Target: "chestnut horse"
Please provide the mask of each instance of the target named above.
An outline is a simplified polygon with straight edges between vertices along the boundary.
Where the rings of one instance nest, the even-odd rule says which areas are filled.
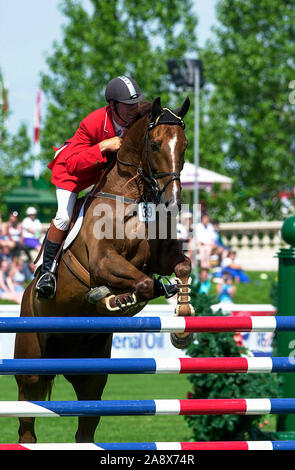
[[[161,106],[160,97],[150,104],[149,112],[133,124],[123,141],[120,151],[107,168],[101,180],[85,199],[84,219],[80,230],[70,246],[62,252],[57,272],[57,286],[55,298],[45,301],[39,301],[34,291],[36,277],[25,290],[21,307],[21,316],[62,316],[133,315],[140,311],[154,295],[154,274],[165,276],[175,273],[178,287],[176,315],[190,315],[194,313],[189,301],[189,287],[191,267],[190,260],[182,252],[171,228],[167,230],[167,236],[160,238],[158,233],[153,237],[147,236],[147,218],[141,219],[136,210],[138,201],[143,201],[143,207],[147,208],[146,202],[151,202],[158,206],[168,207],[171,213],[181,205],[180,173],[184,162],[184,153],[187,146],[183,118],[190,105],[188,97],[181,107],[174,111]],[[17,333],[15,344],[15,358],[109,358],[111,352],[112,334],[106,333],[81,334],[75,333]],[[46,399],[50,394],[54,376],[16,375],[19,392],[18,399],[26,401]],[[100,400],[108,375],[64,376],[74,388],[78,400]],[[76,442],[92,442],[100,417],[79,417]],[[36,443],[33,417],[20,417],[19,442]],[[186,347],[192,339],[192,335],[188,333],[171,334],[172,343],[177,347]],[[117,198],[123,195],[123,215],[116,213]],[[103,219],[105,232],[111,226],[111,234],[101,236]],[[95,292],[100,286],[103,293],[98,299]],[[167,216],[167,226],[175,218]],[[159,217],[155,225],[159,228]]]

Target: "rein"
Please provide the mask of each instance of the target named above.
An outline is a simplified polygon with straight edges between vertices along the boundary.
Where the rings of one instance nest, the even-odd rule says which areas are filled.
[[[153,199],[151,202],[158,204],[160,201],[162,195],[165,191],[169,184],[175,180],[180,180],[180,172],[155,172],[152,166],[149,146],[150,138],[149,132],[156,127],[163,124],[170,125],[180,125],[184,130],[185,126],[184,121],[172,111],[168,108],[162,108],[161,112],[155,119],[148,122],[147,129],[145,135],[145,150],[148,169],[148,175],[145,174],[143,168],[131,163],[120,160],[118,151],[117,156],[117,162],[123,165],[136,168],[136,173],[125,185],[139,176],[142,178],[151,190],[153,194]],[[161,189],[158,183],[158,180],[167,176],[172,176]]]

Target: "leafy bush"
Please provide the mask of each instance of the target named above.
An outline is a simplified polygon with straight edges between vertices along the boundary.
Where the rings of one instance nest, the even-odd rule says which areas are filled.
[[[199,399],[220,398],[274,398],[279,396],[280,384],[278,377],[272,374],[245,374],[192,374],[188,378],[192,385],[192,391],[188,394],[189,398]],[[192,439],[208,441],[217,440],[246,440],[250,438],[270,439],[269,433],[261,433],[258,428],[258,424],[262,419],[261,415],[219,415],[203,415],[199,416],[189,416],[185,418],[188,425],[192,430]],[[235,333],[197,333],[195,342],[191,344],[187,350],[187,354],[192,357],[238,357],[247,354],[247,350],[238,343],[239,336]],[[192,302],[195,308],[196,316],[219,316],[223,315],[222,311],[213,312],[211,305],[216,302],[215,297],[204,294],[198,294],[198,285],[193,280],[192,289]]]

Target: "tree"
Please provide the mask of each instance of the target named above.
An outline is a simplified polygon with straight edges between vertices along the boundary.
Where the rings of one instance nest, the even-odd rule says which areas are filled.
[[[7,90],[4,86],[1,71],[0,72],[0,84],[1,104],[0,113],[0,133],[1,137],[0,142],[0,185],[1,189],[0,196],[0,208],[4,210],[3,199],[5,195],[19,184],[22,175],[26,168],[30,166],[32,159],[28,153],[30,146],[30,139],[28,138],[26,126],[22,124],[15,135],[12,135],[7,128],[8,106]]]
[[[179,104],[183,96],[176,100],[168,76],[166,60],[175,57],[183,58],[185,54],[192,53],[196,48],[195,29],[197,21],[192,9],[193,0],[152,0],[148,2],[141,0],[92,0],[87,11],[80,0],[62,0],[61,9],[68,21],[63,28],[63,39],[61,43],[54,42],[54,52],[48,59],[49,73],[42,73],[42,88],[48,98],[48,106],[41,141],[43,157],[47,163],[53,158],[53,145],[62,145],[65,140],[73,135],[82,119],[90,112],[97,108],[105,105],[104,90],[108,81],[118,75],[130,75],[138,81],[147,99],[151,100],[160,95],[164,104],[170,105]]]
[[[213,170],[223,172],[234,178],[235,183],[231,192],[222,195],[220,219],[229,220],[229,216],[236,219],[251,220],[281,218],[281,209],[279,195],[280,191],[293,189],[295,185],[295,162],[293,156],[295,144],[294,135],[294,106],[289,98],[291,91],[289,87],[295,76],[294,69],[293,47],[295,28],[294,24],[295,17],[294,2],[290,0],[279,2],[272,0],[220,0],[217,6],[217,17],[220,25],[214,29],[215,37],[207,42],[206,46],[200,53],[206,68],[206,80],[210,82],[203,94],[202,111],[203,120],[200,143],[200,158],[201,164]],[[219,195],[212,195],[208,203],[215,206],[216,211],[219,204]]]

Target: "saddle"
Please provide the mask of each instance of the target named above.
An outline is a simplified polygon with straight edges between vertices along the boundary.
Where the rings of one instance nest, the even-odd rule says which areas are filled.
[[[101,181],[86,195],[76,200],[69,228],[63,241],[55,258],[57,271],[60,262],[63,262],[76,279],[80,281],[88,290],[85,296],[88,302],[95,304],[102,300],[105,308],[109,311],[114,313],[120,311],[132,315],[138,312],[133,310],[136,308],[137,301],[134,294],[128,293],[114,295],[111,289],[105,286],[91,288],[90,275],[89,271],[83,266],[71,250],[70,247],[77,236],[82,226],[83,220],[88,209],[94,197],[110,197],[112,198],[117,197],[111,194],[99,192]],[[45,241],[45,237],[37,257],[33,263],[37,264],[42,256]],[[35,276],[38,276],[41,261],[35,272]],[[134,199],[124,198],[128,202],[134,202]]]

